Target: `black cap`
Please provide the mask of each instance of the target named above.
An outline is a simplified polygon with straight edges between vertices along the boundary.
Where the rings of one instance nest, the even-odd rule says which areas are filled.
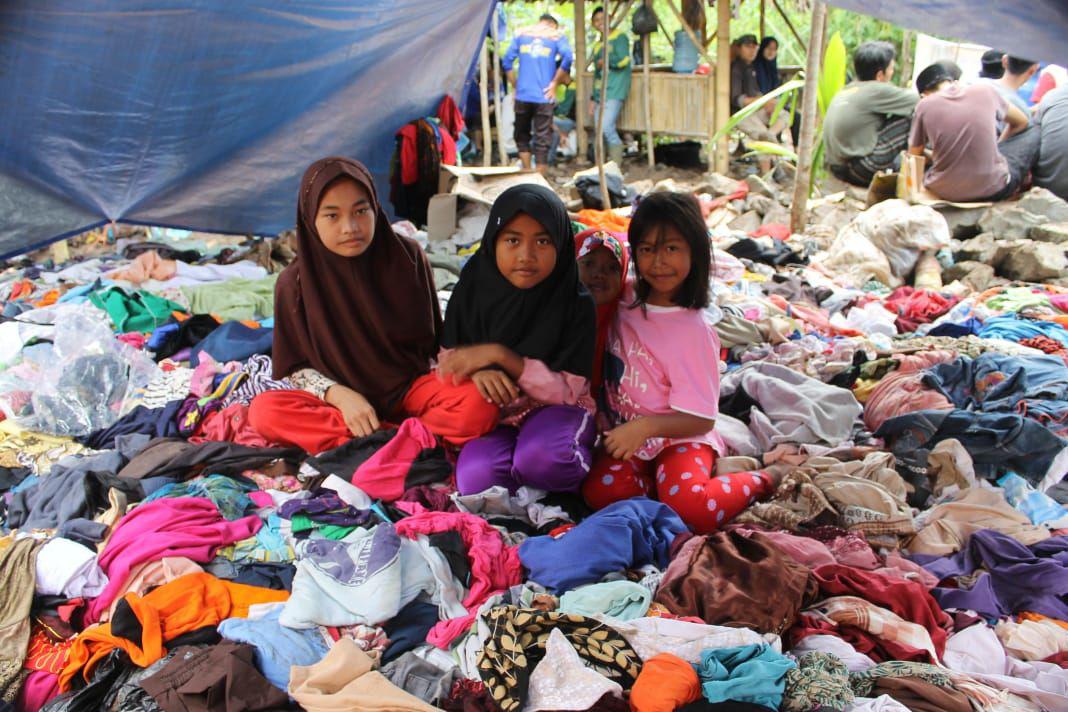
[[[759,45],[759,41],[754,34],[744,34],[736,39],[735,42],[738,46],[749,45]]]

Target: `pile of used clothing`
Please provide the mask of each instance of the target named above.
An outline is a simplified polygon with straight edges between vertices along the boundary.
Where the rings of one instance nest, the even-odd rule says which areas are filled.
[[[248,403],[261,392],[294,387],[271,376],[273,281],[291,255],[262,243],[218,254],[186,245],[131,243],[120,254],[50,266],[16,266],[0,274],[0,518],[0,710],[579,710],[849,710],[1068,710],[1068,281],[1012,282],[981,271],[964,242],[969,218],[890,201],[800,236],[769,225],[739,233],[717,214],[735,200],[760,204],[762,215],[782,214],[764,185],[724,183],[702,199],[716,249],[709,311],[723,346],[719,431],[731,452],[716,463],[721,474],[762,470],[775,486],[717,532],[695,536],[666,504],[634,497],[592,513],[578,495],[497,488],[461,497],[453,485],[454,456],[404,424],[317,454],[268,442],[248,423]],[[469,247],[455,241],[429,247],[443,303]],[[628,210],[581,212],[580,222],[626,229]],[[975,213],[970,226],[1010,224],[1001,206],[994,218]]]

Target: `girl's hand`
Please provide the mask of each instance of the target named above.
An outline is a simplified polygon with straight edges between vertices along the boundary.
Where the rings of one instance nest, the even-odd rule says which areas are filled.
[[[619,460],[629,460],[645,444],[649,437],[644,418],[638,418],[621,425],[605,433],[604,440],[605,449],[610,456]]]
[[[340,411],[347,426],[352,434],[356,437],[368,437],[378,429],[380,422],[373,407],[364,396],[345,386],[337,384],[330,387],[325,396],[326,402],[334,406]]]
[[[445,354],[438,363],[438,371],[443,378],[451,376],[455,382],[462,382],[477,372],[496,364],[494,344],[485,344],[455,348]]]
[[[508,375],[501,371],[494,369],[490,370],[481,370],[471,375],[471,379],[475,384],[481,394],[487,401],[502,407],[506,406],[518,398],[520,392],[519,389]]]

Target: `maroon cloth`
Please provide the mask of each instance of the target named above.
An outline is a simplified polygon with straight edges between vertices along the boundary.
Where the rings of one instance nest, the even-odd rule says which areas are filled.
[[[921,583],[892,577],[872,571],[866,571],[838,564],[830,564],[816,567],[812,572],[822,593],[828,596],[848,595],[862,598],[877,606],[890,610],[905,620],[923,626],[929,633],[939,658],[943,655],[948,635],[947,631],[952,630],[953,619],[942,610],[936,601]]]
[[[865,654],[877,663],[892,660],[899,660],[923,662],[931,662],[929,654],[925,651],[893,641],[880,638],[862,629],[846,625],[836,625],[811,614],[803,613],[797,624],[790,629],[785,637],[792,648],[801,640],[812,635],[832,635],[846,641],[859,652]]]
[[[381,418],[389,417],[413,381],[429,371],[431,360],[436,354],[441,315],[430,263],[416,241],[395,234],[380,204],[369,171],[359,162],[338,156],[313,162],[302,178],[297,217],[298,257],[279,276],[275,293],[275,324],[272,355],[274,378],[281,378],[309,366],[365,396]],[[313,224],[323,193],[335,179],[349,177],[365,188],[376,214],[373,242],[361,256],[349,258],[331,252],[322,243]]]
[[[885,307],[898,315],[895,323],[901,334],[914,332],[920,325],[929,323],[947,312],[959,301],[957,297],[946,297],[934,291],[918,289],[908,286],[902,286],[893,291],[884,302]]]

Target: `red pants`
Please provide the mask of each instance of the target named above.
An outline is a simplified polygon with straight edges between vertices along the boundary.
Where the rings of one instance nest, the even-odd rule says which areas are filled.
[[[652,462],[634,458],[628,461],[618,460],[602,452],[597,457],[583,486],[583,494],[589,506],[599,510],[614,502],[637,496],[648,496],[655,489],[657,499],[671,507],[695,533],[704,534],[714,531],[730,521],[758,497],[771,492],[771,479],[763,472],[743,472],[713,477],[716,453],[708,444],[689,443],[667,446]]]
[[[267,391],[255,397],[250,405],[248,417],[252,427],[269,441],[300,447],[309,453],[316,454],[338,447],[354,438],[339,410],[308,392],[301,390]],[[416,380],[405,395],[400,408],[402,415],[419,418],[434,434],[452,445],[459,445],[488,433],[495,427],[499,418],[499,407],[486,401],[471,380],[458,385],[446,384],[434,374],[427,374]]]

